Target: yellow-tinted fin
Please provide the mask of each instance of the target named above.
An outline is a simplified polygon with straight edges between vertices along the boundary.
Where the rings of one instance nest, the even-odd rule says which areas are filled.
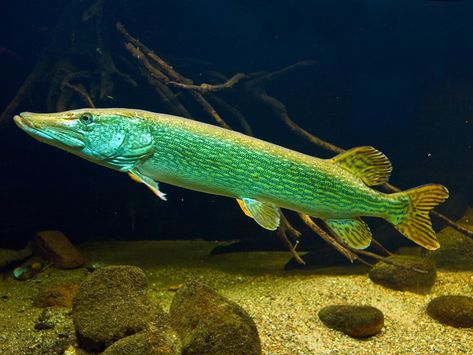
[[[374,148],[369,146],[365,146],[363,147],[357,147],[349,150],[336,156],[330,160],[341,167],[363,180],[364,183],[369,186],[378,185],[387,182],[389,179],[392,169],[391,163],[385,155]]]
[[[266,229],[271,230],[275,230],[279,227],[280,221],[280,209],[276,206],[274,204],[262,202],[253,199],[247,198],[243,198],[236,201],[242,201],[243,206],[240,205],[245,213],[251,217],[261,226]]]
[[[409,197],[409,203],[405,215],[399,220],[395,220],[395,217],[388,218],[397,230],[409,239],[429,250],[433,250],[438,249],[440,245],[435,235],[429,215],[430,211],[439,204],[449,197],[448,189],[442,185],[435,184],[431,184],[418,187],[394,194],[393,196],[397,195],[401,198]]]
[[[333,219],[324,219],[324,221],[332,232],[338,237],[344,241],[348,246],[358,249],[363,249],[367,248],[370,244],[372,239],[372,235],[370,230],[367,224],[360,218],[356,217],[357,218]]]
[[[250,213],[246,207],[244,202],[240,199],[236,199],[237,202],[244,213],[245,215],[251,218],[252,218],[251,214]]]
[[[136,170],[132,169],[127,172],[130,177],[133,180],[137,182],[145,184],[151,191],[161,199],[165,201],[167,200],[166,195],[166,194],[160,191],[158,182],[157,182],[150,178],[142,174]]]

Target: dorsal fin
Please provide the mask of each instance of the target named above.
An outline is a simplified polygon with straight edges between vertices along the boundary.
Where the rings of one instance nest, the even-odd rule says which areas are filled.
[[[378,185],[387,182],[391,173],[392,169],[391,163],[384,154],[372,147],[368,146],[358,147],[349,150],[336,156],[329,160],[363,180],[364,183],[369,186]]]

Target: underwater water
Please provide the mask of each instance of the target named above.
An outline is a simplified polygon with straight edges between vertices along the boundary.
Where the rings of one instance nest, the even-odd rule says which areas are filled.
[[[135,1],[79,0],[4,2],[0,5],[0,67],[2,73],[0,103],[0,167],[0,354],[184,354],[361,354],[370,353],[467,354],[473,352],[473,88],[472,2],[468,1],[296,1]]]

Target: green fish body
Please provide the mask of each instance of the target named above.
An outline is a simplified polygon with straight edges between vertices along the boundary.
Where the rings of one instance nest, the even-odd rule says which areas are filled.
[[[388,221],[407,237],[429,249],[436,249],[439,245],[433,232],[428,214],[431,209],[448,197],[448,192],[444,186],[432,184],[393,194],[382,193],[370,187],[387,181],[391,172],[391,164],[383,154],[371,147],[358,147],[330,159],[320,159],[226,129],[180,117],[130,109],[84,109],[51,114],[23,113],[15,118],[16,124],[35,138],[73,153],[91,161],[127,173],[135,180],[145,184],[162,199],[166,199],[156,182],[162,182],[193,190],[237,199],[244,212],[266,229],[275,230],[280,224],[280,207],[323,219],[331,231],[349,245],[356,248],[366,248],[372,239],[368,226],[359,218],[364,216],[379,217]]]

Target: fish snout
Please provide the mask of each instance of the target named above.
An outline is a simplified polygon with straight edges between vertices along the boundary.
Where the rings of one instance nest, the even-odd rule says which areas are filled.
[[[27,112],[23,113],[19,114],[21,115],[15,115],[13,118],[14,121],[16,125],[20,128],[30,128],[34,129],[37,128],[33,121],[31,119],[31,113]]]

